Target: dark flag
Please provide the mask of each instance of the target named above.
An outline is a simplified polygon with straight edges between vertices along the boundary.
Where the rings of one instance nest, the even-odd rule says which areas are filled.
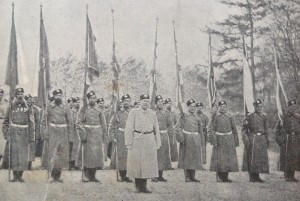
[[[38,94],[37,103],[40,107],[44,107],[45,108],[49,94],[50,88],[50,77],[49,66],[50,68],[49,61],[49,53],[47,37],[44,25],[42,13],[42,7],[41,5],[40,18],[40,39],[39,60],[39,68],[38,89]]]
[[[156,63],[157,55],[156,51],[158,43],[157,42],[157,31],[158,21],[158,17],[156,20],[155,41],[154,52],[153,64],[153,67],[150,73],[150,87],[151,103],[151,108],[154,108],[155,106],[155,98],[157,94],[157,90],[156,77]]]
[[[13,4],[12,21],[11,31],[10,42],[9,51],[7,65],[6,75],[5,84],[9,86],[10,86],[10,91],[9,93],[10,97],[13,97],[16,86],[19,82],[18,71],[18,59],[17,52],[18,54],[17,45],[17,40],[15,27],[14,16],[14,6]]]

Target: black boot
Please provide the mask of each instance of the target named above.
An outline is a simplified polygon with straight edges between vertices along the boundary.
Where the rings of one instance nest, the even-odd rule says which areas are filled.
[[[133,181],[128,177],[126,177],[127,171],[125,169],[124,172],[125,182],[132,183]]]
[[[255,175],[255,180],[260,183],[264,183],[265,181],[260,178],[259,173],[254,173]]]
[[[141,192],[146,193],[153,193],[147,189],[147,179],[141,179]]]
[[[119,170],[119,175],[118,182],[124,182],[125,180],[126,175],[126,171],[122,170]]]
[[[135,185],[137,192],[141,192],[142,186],[141,184],[141,180],[139,178],[135,178]]]
[[[96,172],[97,168],[90,168],[91,177],[91,181],[94,182],[101,182],[97,179],[96,178]]]
[[[223,173],[224,177],[224,182],[232,183],[231,182],[233,181],[228,178],[229,173],[227,172],[225,172]]]
[[[286,176],[286,181],[289,182],[300,182],[293,176],[295,175],[295,171],[289,170],[291,171],[287,171]]]
[[[22,178],[23,174],[23,171],[19,171],[18,174],[18,180],[23,183],[24,182],[26,181]]]
[[[165,182],[167,182],[167,180],[163,178],[163,171],[159,171],[159,174],[158,181]]]
[[[200,182],[200,180],[195,179],[195,170],[190,170],[190,177],[192,182]]]
[[[250,182],[256,182],[256,179],[254,173],[249,172],[249,178]]]
[[[13,171],[13,179],[10,180],[10,182],[17,182],[18,180],[18,171]]]
[[[32,161],[29,161],[28,164],[28,170],[32,170]]]
[[[184,170],[185,176],[185,182],[191,182],[190,175],[190,173],[188,169],[186,169]]]

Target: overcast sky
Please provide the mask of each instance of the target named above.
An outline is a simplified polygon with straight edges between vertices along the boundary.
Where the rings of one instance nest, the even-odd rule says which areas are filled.
[[[158,34],[157,61],[157,68],[164,76],[173,75],[175,72],[175,67],[173,33],[172,20],[176,20],[176,26],[178,45],[179,61],[182,66],[207,63],[207,42],[208,36],[200,31],[208,25],[222,19],[227,15],[228,9],[221,5],[218,0],[103,0],[15,0],[15,16],[16,28],[21,41],[24,52],[25,63],[32,79],[37,71],[38,65],[39,31],[39,16],[40,2],[43,2],[43,10],[44,22],[48,38],[51,59],[57,58],[68,53],[71,53],[80,57],[84,56],[86,20],[85,15],[87,2],[89,5],[89,15],[93,30],[97,39],[96,44],[97,53],[104,62],[110,63],[112,52],[112,27],[111,8],[113,7],[115,11],[115,31],[117,46],[117,57],[124,59],[130,56],[144,60],[149,68],[152,66],[154,42],[155,20],[157,16],[159,19]],[[1,85],[3,83],[7,60],[11,25],[11,0],[0,0],[0,61]],[[32,88],[27,91],[35,94],[36,83],[29,83]]]

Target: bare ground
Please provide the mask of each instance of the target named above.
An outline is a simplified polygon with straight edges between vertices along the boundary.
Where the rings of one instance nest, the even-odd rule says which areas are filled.
[[[184,177],[183,170],[177,169],[164,172],[164,177],[169,181],[166,183],[153,183],[148,180],[148,187],[154,193],[150,194],[145,194],[135,193],[134,184],[122,183],[116,182],[116,174],[114,170],[105,170],[97,171],[97,177],[103,183],[81,183],[81,171],[64,171],[62,177],[65,183],[47,183],[47,174],[45,170],[40,170],[28,171],[24,173],[25,183],[12,183],[8,182],[8,170],[0,170],[0,201],[20,201],[24,200],[35,201],[40,201],[44,200],[51,201],[55,200],[60,201],[72,200],[76,201],[111,200],[134,200],[141,201],[159,200],[163,201],[172,200],[185,201],[211,200],[215,201],[222,200],[246,200],[281,201],[285,200],[296,201],[300,201],[300,183],[286,183],[281,172],[276,171],[276,166],[278,159],[278,154],[270,150],[269,157],[271,173],[268,175],[261,175],[266,182],[265,184],[255,183],[250,183],[247,174],[243,172],[231,173],[229,177],[235,182],[231,183],[217,183],[215,177],[215,173],[207,171],[197,171],[196,176],[202,183],[184,183]],[[238,153],[239,163],[241,166],[242,154],[242,147],[238,147]],[[39,165],[40,161],[37,159],[34,165]],[[211,146],[208,146],[208,152],[211,153]],[[204,166],[206,170],[209,168],[209,164]],[[297,172],[296,176],[299,180],[300,174]],[[210,153],[207,158],[210,159]]]

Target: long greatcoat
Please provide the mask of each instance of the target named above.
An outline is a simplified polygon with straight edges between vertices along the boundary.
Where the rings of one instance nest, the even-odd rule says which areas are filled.
[[[175,132],[168,132],[169,137],[170,147],[171,161],[174,162],[178,161],[178,144],[176,138]],[[170,115],[172,120],[173,126],[173,131],[178,121],[177,116],[173,111],[166,110],[168,111],[165,112],[170,113]]]
[[[69,168],[69,143],[73,141],[73,132],[74,132],[72,115],[69,107],[65,105],[61,104],[62,105],[50,105],[48,106],[46,115],[44,115],[42,121],[43,128],[45,131],[46,123],[47,122],[47,126],[48,130],[44,134],[44,139],[48,141],[48,148],[47,153],[45,156],[47,159],[46,165],[51,169],[55,168],[56,169]]]
[[[3,131],[6,139],[8,139],[10,143],[11,170],[15,171],[23,171],[28,169],[29,153],[29,143],[34,141],[34,120],[31,112],[27,106],[23,106],[15,103],[12,107],[9,107],[5,115],[3,125]]]
[[[300,119],[298,115],[293,115],[288,113],[283,116],[283,125],[279,120],[277,123],[275,127],[275,139],[277,143],[280,147],[280,153],[279,170],[282,171],[300,171]]]
[[[119,111],[118,111],[116,115],[112,116],[112,117],[109,124],[108,132],[111,140],[116,140],[116,144],[114,144],[111,159],[110,169],[126,170],[127,168],[127,148],[125,145],[125,139],[124,134],[126,123],[130,109],[127,110]],[[116,158],[118,158],[117,162]]]
[[[161,141],[159,127],[157,117],[154,111],[150,109],[145,110],[138,108],[139,109],[134,109],[129,113],[125,129],[125,146],[131,146],[131,149],[128,150],[127,165],[127,177],[134,178],[143,178],[145,179],[158,177],[158,171],[157,150],[161,145]],[[152,132],[148,134],[144,134],[144,132]]]
[[[159,125],[160,134],[161,138],[161,147],[157,150],[158,164],[158,168],[160,171],[164,170],[168,170],[172,168],[171,164],[170,145],[169,136],[173,136],[174,134],[173,122],[170,113],[162,109],[161,110],[157,109],[155,109]]]
[[[5,114],[7,112],[8,106],[9,106],[8,101],[2,100],[0,102],[0,125],[4,124],[3,123]],[[4,154],[4,152],[6,141],[4,137],[3,131],[2,130],[2,126],[1,125],[0,131],[0,156],[3,156]]]
[[[86,110],[85,111],[82,107],[79,113],[76,122],[76,126],[78,134],[81,140],[87,140],[87,142],[84,146],[83,152],[84,156],[84,167],[89,168],[104,168],[104,160],[103,143],[107,143],[108,139],[106,121],[104,113],[100,111],[96,107],[92,107],[88,106]],[[82,157],[78,153],[78,159],[76,162],[76,166],[81,166],[82,162]]]
[[[230,114],[226,113],[214,113],[208,127],[208,136],[210,141],[213,145],[213,150],[212,154],[211,159],[210,171],[225,172],[237,172],[239,171],[237,158],[236,147],[239,146],[239,142],[238,135],[235,122],[233,118]],[[223,133],[227,133],[232,132],[232,134],[226,135],[217,135],[216,132]]]
[[[268,135],[268,129],[267,116],[264,114],[260,114],[255,112],[246,116],[246,117],[243,123],[242,130],[242,138],[244,145],[244,151],[243,160],[242,171],[247,171],[251,173],[269,173],[268,152],[268,146],[269,142]],[[256,134],[259,133],[259,135]]]
[[[203,130],[201,120],[194,114],[190,113],[186,113],[180,117],[178,124],[176,126],[176,130],[177,138],[180,143],[179,151],[179,155],[178,168],[185,169],[199,170],[203,169],[202,164],[203,164],[202,155],[202,149],[205,145],[205,138],[203,134]]]

